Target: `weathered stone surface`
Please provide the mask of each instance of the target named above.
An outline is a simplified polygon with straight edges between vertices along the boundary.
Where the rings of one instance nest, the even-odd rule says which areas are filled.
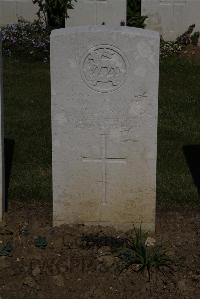
[[[3,155],[4,140],[3,131],[3,113],[2,109],[3,93],[3,74],[2,70],[3,66],[2,61],[2,47],[1,30],[0,33],[0,221],[2,221],[4,206],[4,174]]]
[[[51,36],[51,72],[52,94],[52,131],[53,153],[53,211],[54,225],[59,225],[65,223],[71,224],[110,225],[120,229],[132,228],[132,225],[142,223],[144,228],[154,230],[155,220],[156,185],[157,120],[158,97],[159,59],[159,33],[134,28],[120,27],[115,28],[103,26],[86,26],[55,30]]]
[[[111,26],[111,25],[115,26],[119,26],[121,22],[126,22],[126,0],[78,0],[74,5],[74,9],[68,11],[69,17],[66,21],[66,26],[70,26],[93,25],[101,25],[103,24]]]
[[[200,20],[199,16],[200,6],[200,0],[142,0],[142,14],[148,17],[146,21],[147,28],[159,31],[162,35],[165,40],[175,40],[178,36],[186,31],[191,24],[196,24],[196,31],[200,31]]]
[[[5,25],[10,24],[17,23],[19,18],[22,18],[26,20],[32,21],[38,18],[37,17],[38,6],[33,4],[32,0],[0,0],[0,25]]]

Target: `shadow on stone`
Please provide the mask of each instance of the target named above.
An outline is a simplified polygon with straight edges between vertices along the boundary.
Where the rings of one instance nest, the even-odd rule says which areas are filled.
[[[200,144],[196,145],[189,145],[183,146],[183,152],[190,171],[195,185],[197,188],[199,196],[200,194]]]
[[[14,150],[15,145],[15,141],[11,139],[5,138],[4,141],[4,149],[5,167],[5,211],[7,211],[8,207],[8,193],[9,189],[10,181],[12,166]]]

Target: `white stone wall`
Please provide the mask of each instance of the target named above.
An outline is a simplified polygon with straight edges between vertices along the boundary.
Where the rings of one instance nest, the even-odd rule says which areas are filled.
[[[103,22],[105,25],[114,26],[119,26],[122,21],[126,22],[126,0],[78,0],[74,5],[74,9],[68,11],[69,17],[66,21],[66,26],[70,26],[93,25],[102,25]]]
[[[126,0],[78,0],[75,4],[75,9],[69,11],[70,18],[67,19],[66,24],[68,26],[91,25],[95,25],[104,23],[107,25],[120,25],[120,21],[126,21]],[[32,21],[36,18],[37,7],[32,2],[32,0],[0,0],[0,26],[8,24],[17,23],[18,19],[22,17],[27,20]]]
[[[0,26],[8,24],[17,23],[18,19],[22,17],[27,20],[32,21],[37,18],[36,14],[37,10],[37,6],[32,3],[32,0],[0,0]]]
[[[177,36],[178,36],[186,31],[190,24],[196,24],[196,31],[200,30],[200,0],[142,0],[142,15],[148,16],[148,19],[146,20],[147,28],[159,31],[165,40],[175,40]]]

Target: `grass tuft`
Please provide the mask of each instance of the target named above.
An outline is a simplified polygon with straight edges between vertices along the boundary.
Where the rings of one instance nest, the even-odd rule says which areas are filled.
[[[157,244],[149,246],[148,243],[147,233],[143,232],[141,226],[138,228],[134,228],[134,234],[133,238],[129,239],[123,249],[119,250],[118,256],[122,259],[124,263],[124,268],[121,270],[128,269],[132,265],[136,265],[137,272],[147,270],[149,280],[150,282],[151,274],[151,270],[155,269],[163,272],[166,268],[171,268],[171,264],[172,262],[168,255],[166,250],[161,244]]]

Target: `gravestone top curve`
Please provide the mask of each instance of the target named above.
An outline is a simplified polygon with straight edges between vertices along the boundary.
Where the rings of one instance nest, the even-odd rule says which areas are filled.
[[[137,35],[145,37],[160,38],[160,36],[159,32],[152,30],[148,30],[140,28],[131,27],[123,26],[115,26],[97,25],[86,25],[82,26],[77,26],[69,27],[58,29],[53,30],[51,33],[51,37],[58,36],[66,34],[76,33],[87,32],[98,32],[102,31],[107,32],[121,32],[125,34],[128,33],[128,34]]]

